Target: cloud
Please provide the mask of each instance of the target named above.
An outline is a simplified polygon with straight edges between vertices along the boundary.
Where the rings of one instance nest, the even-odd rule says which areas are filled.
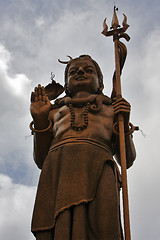
[[[10,89],[12,89],[12,93],[18,96],[25,96],[22,94],[26,91],[25,90],[27,84],[28,86],[29,80],[24,74],[16,74],[14,78],[8,78],[7,81]]]
[[[5,90],[9,92],[7,93],[10,94],[18,96],[25,97],[24,92],[25,94],[25,89],[29,86],[30,82],[30,81],[25,74],[16,74],[15,76],[11,77],[10,78],[9,73],[8,71],[11,59],[11,55],[9,51],[6,49],[4,45],[0,44],[0,74],[1,82],[3,82],[3,87],[5,87]]]
[[[101,35],[103,19],[107,16],[107,22],[110,27],[113,11],[113,2],[104,0],[98,1],[93,0],[77,2],[73,0],[65,1],[54,1],[50,0],[44,1],[24,1],[18,0],[13,2],[6,0],[0,10],[1,30],[0,43],[0,79],[1,83],[0,108],[1,113],[0,124],[1,128],[0,149],[0,168],[1,172],[0,179],[3,183],[1,191],[2,214],[0,218],[3,228],[0,234],[1,239],[11,239],[10,232],[6,229],[9,224],[13,238],[31,240],[30,229],[26,224],[24,212],[29,220],[31,216],[27,215],[26,211],[31,212],[33,201],[31,196],[36,189],[30,185],[37,185],[39,172],[34,164],[32,155],[33,147],[33,138],[24,136],[31,134],[28,126],[31,119],[29,111],[29,97],[33,87],[39,83],[48,85],[51,70],[56,76],[56,81],[63,83],[64,66],[57,62],[58,57],[65,61],[66,55],[74,57],[84,53],[90,54],[100,64],[104,77],[105,93],[110,95],[112,84],[112,76],[114,69],[114,53],[112,40]],[[140,132],[135,132],[134,137],[137,153],[137,159],[132,168],[128,171],[132,234],[134,239],[159,239],[159,201],[160,196],[159,189],[159,143],[159,88],[159,64],[160,60],[159,53],[160,43],[159,20],[159,5],[157,0],[150,7],[149,1],[136,1],[128,2],[124,0],[118,3],[120,23],[123,19],[122,10],[127,15],[130,27],[127,31],[131,37],[131,41],[127,43],[128,55],[122,76],[122,87],[125,98],[131,102],[132,107],[131,122],[141,128],[148,137],[143,138]],[[26,205],[28,197],[30,204]],[[21,198],[23,191],[25,198]],[[6,216],[9,215],[7,224]],[[16,213],[19,218],[15,218]]]
[[[18,240],[16,239],[30,240],[35,239],[30,232],[31,216],[33,207],[33,203],[35,196],[35,187],[30,187],[20,184],[13,184],[12,179],[5,175],[1,174],[0,175],[0,210],[1,214],[0,221],[0,239],[11,240],[9,239]]]
[[[38,27],[42,27],[45,23],[44,17],[42,16],[37,19],[36,20],[36,24]]]
[[[26,173],[25,175],[24,169],[32,169],[32,142],[30,137],[30,144],[27,144],[29,139],[26,139],[25,136],[31,134],[28,127],[30,119],[29,118],[29,105],[30,85],[30,81],[26,75],[21,73],[10,76],[9,72],[10,66],[12,60],[12,56],[10,52],[6,49],[4,45],[0,44],[0,70],[1,92],[0,98],[1,104],[1,108],[0,106],[1,114],[0,123],[1,127],[0,150],[1,154],[0,161],[1,173],[7,173],[14,178],[18,180],[18,174],[15,174],[17,170],[22,177],[23,173],[23,184],[28,178]],[[37,174],[36,170],[33,169],[33,174],[31,173],[34,177],[34,173]]]

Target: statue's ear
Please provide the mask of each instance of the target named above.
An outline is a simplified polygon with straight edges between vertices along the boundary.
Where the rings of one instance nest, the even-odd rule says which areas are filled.
[[[100,81],[99,88],[98,89],[98,93],[102,93],[103,89],[104,89],[104,85],[102,81]]]
[[[64,87],[60,84],[55,82],[55,80],[51,80],[53,81],[46,86],[45,87],[45,91],[49,99],[49,100],[53,100],[57,98],[58,96],[64,92]]]

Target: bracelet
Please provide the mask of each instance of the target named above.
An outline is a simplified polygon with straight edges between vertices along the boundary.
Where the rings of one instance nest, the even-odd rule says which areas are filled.
[[[134,131],[138,131],[139,129],[139,127],[138,126],[134,126],[133,124],[129,122],[129,126],[130,128],[128,132],[125,132],[125,135],[131,135]],[[119,133],[116,128],[118,124],[117,121],[113,126],[113,132],[117,135],[119,135]]]
[[[31,122],[29,126],[32,132],[32,136],[33,134],[33,132],[37,132],[40,133],[48,131],[52,126],[52,122],[49,118],[48,121],[49,119],[49,125],[46,129],[38,130],[34,128],[33,127],[34,121]]]

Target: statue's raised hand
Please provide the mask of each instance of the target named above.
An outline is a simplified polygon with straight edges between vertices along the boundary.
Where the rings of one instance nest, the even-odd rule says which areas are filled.
[[[46,123],[48,119],[48,115],[49,113],[51,108],[51,104],[48,97],[45,92],[45,88],[39,84],[38,87],[35,87],[35,91],[31,93],[31,104],[30,108],[31,114],[35,123],[39,123],[43,121],[46,121]],[[42,125],[41,123],[40,125]]]

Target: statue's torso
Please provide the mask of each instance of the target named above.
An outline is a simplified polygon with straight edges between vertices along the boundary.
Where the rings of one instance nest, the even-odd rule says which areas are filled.
[[[71,128],[70,126],[71,114],[69,108],[65,105],[59,108],[55,109],[50,112],[50,117],[54,124],[53,125],[53,136],[55,137],[60,134],[63,138],[71,136],[74,137],[91,138],[96,139],[103,142],[110,142],[112,137],[113,132],[113,128],[114,114],[113,107],[112,105],[108,105],[102,104],[102,106],[101,110],[97,112],[93,112],[89,111],[88,114],[88,125],[85,129],[81,131],[77,131]],[[75,118],[75,122],[77,122],[77,126],[83,126],[84,122],[84,117],[83,112],[84,114],[85,107],[81,107],[75,108],[74,106],[73,111],[74,109]]]

